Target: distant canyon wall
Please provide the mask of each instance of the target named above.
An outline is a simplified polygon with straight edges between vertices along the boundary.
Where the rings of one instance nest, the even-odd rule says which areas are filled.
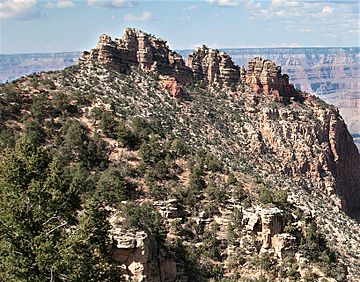
[[[31,74],[35,72],[60,70],[64,68],[75,64],[80,56],[81,56],[82,52],[63,52],[61,53],[40,53],[18,54],[0,54],[0,83],[13,80],[22,76]]]

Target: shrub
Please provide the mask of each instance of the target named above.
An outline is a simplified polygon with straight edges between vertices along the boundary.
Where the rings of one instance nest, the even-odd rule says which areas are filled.
[[[119,170],[113,167],[110,167],[104,171],[101,175],[96,185],[95,198],[105,204],[115,206],[122,201],[130,199],[133,194],[133,191],[131,187],[125,180],[121,174]]]
[[[166,233],[163,227],[162,217],[152,206],[148,205],[144,205],[140,206],[135,204],[131,204],[123,207],[122,214],[125,218],[126,222],[125,223],[128,227],[144,229],[148,229],[155,238],[158,243],[163,243],[165,239]]]
[[[117,140],[121,142],[123,146],[132,150],[140,149],[139,148],[141,143],[141,139],[136,135],[127,127],[123,121],[120,121],[116,127],[115,130],[115,135]]]

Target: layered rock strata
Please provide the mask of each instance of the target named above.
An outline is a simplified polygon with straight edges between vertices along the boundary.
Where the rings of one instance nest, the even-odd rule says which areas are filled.
[[[142,70],[149,71],[153,71],[161,75],[166,75],[174,77],[180,82],[184,83],[190,81],[191,77],[191,70],[185,66],[184,62],[180,55],[168,48],[166,41],[156,38],[155,37],[137,29],[126,28],[121,39],[112,40],[110,36],[104,34],[100,36],[97,46],[89,52],[85,52],[80,60],[80,61],[85,62],[94,61],[106,64],[122,71],[126,71],[132,66],[139,66]]]
[[[259,56],[254,59],[249,61],[247,71],[245,77],[245,83],[249,84],[254,92],[259,93],[278,95],[287,97],[291,97],[298,96],[297,92],[293,85],[289,83],[289,75],[281,73],[281,67],[276,65],[274,62],[260,58]]]
[[[128,27],[124,32],[122,38],[113,40],[110,36],[104,34],[100,36],[97,46],[89,52],[84,52],[83,56],[80,58],[80,62],[96,62],[108,65],[123,72],[128,72],[131,66],[136,66],[145,71],[153,72],[161,76],[164,80],[161,84],[172,96],[177,97],[183,96],[183,91],[177,83],[185,84],[193,80],[204,79],[211,86],[215,85],[222,86],[233,86],[240,82],[250,85],[255,93],[271,94],[279,100],[279,96],[288,97],[298,97],[299,95],[291,83],[289,83],[289,77],[285,74],[281,74],[281,67],[277,66],[274,62],[257,57],[249,62],[248,69],[235,65],[230,56],[224,52],[204,46],[200,47],[188,57],[186,64],[181,56],[177,53],[169,49],[166,42],[142,31]]]
[[[192,69],[193,74],[196,79],[205,79],[211,84],[217,83],[222,84],[228,85],[236,84],[239,80],[240,74],[239,67],[234,64],[229,55],[223,52],[209,48],[203,45],[188,57],[187,62],[187,66]]]

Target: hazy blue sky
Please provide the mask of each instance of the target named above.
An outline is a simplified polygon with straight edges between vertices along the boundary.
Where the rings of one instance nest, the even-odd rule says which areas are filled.
[[[95,46],[101,33],[105,33],[120,38],[124,27],[136,27],[167,40],[172,49],[192,48],[202,44],[217,48],[226,47],[272,47],[323,46],[360,46],[360,19],[359,13],[360,5],[358,0],[343,1],[329,0],[278,0],[266,1],[246,0],[240,1],[228,0],[178,1],[148,1],[102,0],[72,1],[0,0],[1,41],[0,53],[56,52],[61,51],[80,51],[87,50]]]

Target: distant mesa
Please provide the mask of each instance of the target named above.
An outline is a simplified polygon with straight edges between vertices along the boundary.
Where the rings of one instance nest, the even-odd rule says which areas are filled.
[[[209,86],[213,86],[218,85],[230,87],[240,82],[247,84],[252,88],[253,92],[273,95],[277,100],[281,100],[281,97],[294,97],[299,98],[300,96],[293,85],[289,83],[289,77],[281,72],[281,67],[276,65],[274,62],[257,57],[253,60],[249,61],[248,68],[236,66],[230,56],[224,52],[204,46],[200,47],[187,57],[186,64],[181,56],[177,52],[170,50],[166,42],[140,30],[132,28],[126,28],[122,37],[119,39],[112,40],[110,36],[104,34],[100,36],[97,46],[89,52],[85,51],[80,59],[81,63],[95,62],[108,65],[122,72],[129,72],[132,65],[136,66],[145,71],[154,72],[160,76],[160,79],[164,79],[163,86],[173,95],[177,97],[181,95],[182,91],[178,83],[185,84],[195,79],[199,79],[206,80]]]

